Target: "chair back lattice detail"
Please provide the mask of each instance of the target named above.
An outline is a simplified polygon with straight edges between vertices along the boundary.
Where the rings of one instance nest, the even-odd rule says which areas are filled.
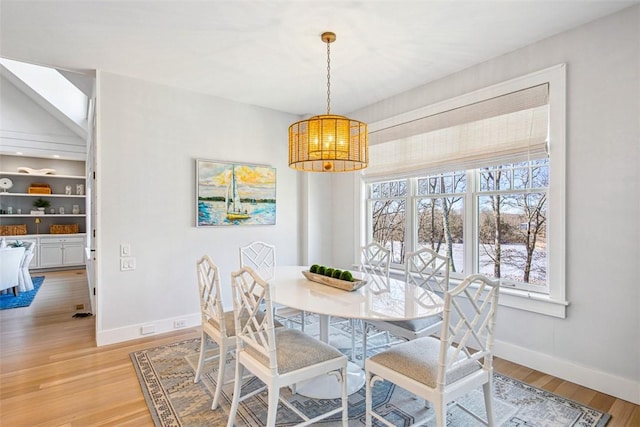
[[[275,333],[272,304],[269,284],[260,277],[256,271],[247,266],[238,271],[231,274],[233,292],[235,319],[243,319],[243,322],[235,321],[236,334],[239,348],[243,349],[247,346],[256,351],[269,361],[269,367],[273,374],[277,375],[277,362],[275,340]]]
[[[497,314],[499,290],[499,281],[492,280],[483,275],[475,274],[468,277],[454,289],[445,293],[445,298],[439,360],[440,369],[438,370],[437,387],[442,390],[446,383],[446,376],[448,372],[472,363],[480,363],[484,371],[492,372],[492,354],[493,340]]]
[[[408,253],[405,258],[405,281],[415,286],[431,292],[426,292],[418,297],[418,303],[428,306],[439,305],[433,298],[433,292],[443,294],[448,290],[449,282],[449,258],[439,254],[435,251],[429,248],[423,248],[417,251]]]
[[[361,262],[360,269],[364,274],[379,275],[377,276],[389,277],[390,262],[391,260],[390,251],[376,242],[372,242],[361,249]]]
[[[275,277],[276,260],[275,251],[275,246],[259,241],[255,241],[246,246],[240,248],[240,266],[243,267],[247,266],[257,272],[262,279],[268,282]]]
[[[227,337],[227,332],[224,317],[224,311],[221,296],[219,272],[218,268],[208,255],[204,255],[196,264],[199,290],[202,324],[206,324],[212,318],[217,325],[222,337]]]

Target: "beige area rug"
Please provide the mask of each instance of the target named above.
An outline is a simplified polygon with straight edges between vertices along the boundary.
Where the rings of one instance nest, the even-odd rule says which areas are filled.
[[[216,380],[217,364],[215,360],[206,365],[205,374],[198,385],[193,382],[199,351],[200,339],[193,339],[131,353],[131,359],[136,370],[140,384],[155,425],[164,427],[175,426],[193,427],[200,426],[226,426],[233,384],[227,384],[223,388],[221,407],[214,411],[210,409]],[[496,424],[502,426],[562,427],[566,426],[595,427],[605,426],[611,416],[607,414],[499,374],[494,374],[494,413]],[[374,388],[374,408],[377,412],[386,414],[395,425],[406,427],[433,410],[424,408],[424,403],[400,388],[386,382],[378,382]],[[263,426],[266,419],[267,409],[266,391],[240,404],[236,421],[236,426]],[[283,389],[283,395],[305,414],[312,416],[340,405],[340,400],[318,400],[291,394],[287,389]],[[364,426],[365,400],[364,387],[349,397],[349,426]],[[468,427],[482,425],[455,405],[450,405],[448,412],[448,425]],[[458,400],[481,416],[485,416],[483,395],[480,388]],[[277,426],[290,426],[298,423],[302,420],[284,406],[279,405]],[[346,352],[349,344],[348,331],[332,328],[331,343]],[[230,355],[227,359],[226,376],[232,380],[235,366],[235,359]],[[243,394],[262,385],[257,379],[251,379],[243,387]],[[319,425],[327,427],[340,425],[339,416]],[[435,425],[432,415],[426,426]]]

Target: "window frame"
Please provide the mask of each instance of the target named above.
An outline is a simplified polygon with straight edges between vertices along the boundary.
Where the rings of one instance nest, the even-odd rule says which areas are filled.
[[[565,264],[566,256],[566,206],[565,202],[566,184],[566,64],[558,65],[428,106],[369,124],[370,132],[395,124],[399,125],[410,120],[443,111],[540,84],[549,83],[549,185],[547,191],[547,222],[547,249],[548,265],[547,280],[549,293],[545,294],[519,289],[501,288],[500,304],[515,308],[561,318],[565,318],[567,305],[565,280],[566,270]],[[411,176],[392,175],[384,177],[364,177],[361,173],[355,175],[354,182],[359,189],[360,197],[355,206],[360,213],[360,231],[355,247],[358,248],[370,239],[367,222],[369,217],[367,183],[403,179]],[[415,215],[415,202],[408,196],[407,216],[412,219]],[[405,243],[413,245],[413,224],[407,224],[406,234],[411,241]],[[475,175],[467,183],[467,188],[479,189]],[[465,199],[465,211],[469,203],[477,204],[474,190],[470,200]],[[476,246],[469,236],[465,236],[465,245]],[[474,220],[465,216],[465,229],[470,230],[468,222]],[[464,270],[468,274],[473,266],[468,266],[465,261]],[[475,254],[465,259],[476,259]],[[474,249],[465,246],[465,250]]]

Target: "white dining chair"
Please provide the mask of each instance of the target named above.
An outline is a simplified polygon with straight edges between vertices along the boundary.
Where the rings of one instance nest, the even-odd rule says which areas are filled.
[[[21,265],[20,269],[19,282],[19,291],[29,291],[34,289],[32,278],[29,271],[29,267],[32,260],[33,260],[34,254],[35,242],[24,242],[25,251]]]
[[[0,249],[0,291],[12,289],[14,296],[18,296],[19,292],[19,278],[21,271],[21,266],[25,251],[25,247],[5,247]]]
[[[376,242],[373,242],[362,247],[360,261],[359,270],[364,274],[366,279],[370,281],[378,281],[379,284],[384,284],[384,280],[379,280],[380,278],[388,280],[390,273],[391,253],[388,249]],[[348,319],[351,330],[351,360],[355,360],[356,354],[356,344],[358,335],[364,337],[366,330],[366,326],[363,321],[355,319]],[[363,362],[366,358],[366,351],[363,351]]]
[[[486,420],[457,403],[460,408],[485,424],[493,426],[492,396],[491,392],[493,371],[492,361],[493,338],[495,329],[499,294],[499,282],[480,275],[471,275],[452,290],[445,293],[444,311],[439,338],[425,337],[402,343],[368,358],[365,363],[366,384],[366,425],[371,427],[373,418],[385,425],[394,426],[382,414],[375,412],[372,403],[373,386],[379,381],[388,381],[433,404],[437,427],[446,426],[447,403],[483,385]],[[413,425],[421,425],[426,420],[419,420]]]
[[[216,386],[212,405],[212,409],[216,409],[224,382],[226,361],[227,354],[235,348],[236,343],[233,310],[224,311],[221,296],[219,269],[209,256],[205,255],[197,262],[197,273],[202,323],[201,342],[199,360],[194,380],[195,384],[200,381],[205,361],[218,358],[218,372]],[[219,350],[216,354],[208,358],[206,356],[210,349],[211,341],[217,345]]]
[[[227,425],[229,427],[234,425],[239,403],[266,389],[268,390],[268,409],[266,426],[270,427],[275,426],[276,415],[279,401],[305,421],[297,426],[310,425],[335,414],[342,413],[342,426],[347,427],[348,412],[346,379],[347,359],[342,353],[333,347],[297,329],[285,328],[275,328],[273,315],[270,284],[262,279],[251,267],[244,267],[231,275],[232,283],[237,345],[236,350],[236,374],[232,402]],[[289,402],[280,396],[280,388],[322,375],[333,373],[339,376],[341,383],[341,406],[310,418]],[[242,374],[245,369],[249,371],[264,383],[264,387],[241,396]],[[264,317],[261,319],[256,316],[263,304],[266,308]],[[238,319],[248,318],[247,323],[241,323]]]
[[[275,246],[261,241],[255,241],[240,248],[240,267],[249,266],[261,276],[264,280],[269,281],[275,277],[276,261],[276,250]],[[284,321],[300,325],[301,330],[304,331],[305,327],[305,312],[288,308],[274,303],[274,314],[280,319]],[[279,313],[287,311],[286,315]],[[299,315],[300,320],[296,319]]]
[[[405,282],[425,291],[415,302],[424,306],[434,306],[438,304],[434,299],[434,294],[443,295],[448,288],[450,267],[449,258],[440,254],[429,248],[423,248],[418,251],[407,253],[405,257]],[[440,330],[442,319],[440,315],[423,318],[395,321],[380,321],[372,320],[366,321],[363,334],[363,353],[367,355],[369,332],[374,329],[407,340],[411,340],[422,337],[432,335]]]
[[[376,275],[388,278],[390,273],[391,254],[389,249],[388,249],[376,242],[369,243],[361,248],[361,254],[360,271],[366,274]]]
[[[218,371],[212,409],[216,409],[219,403],[222,387],[234,380],[224,381],[227,355],[236,348],[235,323],[233,310],[224,311],[221,295],[221,290],[219,269],[209,256],[205,255],[196,262],[202,325],[200,353],[194,381],[196,383],[200,381],[205,361],[218,359]],[[211,352],[213,343],[218,346],[218,351],[207,358],[207,353]],[[264,317],[264,312],[255,314],[259,318]],[[282,327],[280,323],[276,321],[276,327]],[[246,318],[242,320],[246,322]]]

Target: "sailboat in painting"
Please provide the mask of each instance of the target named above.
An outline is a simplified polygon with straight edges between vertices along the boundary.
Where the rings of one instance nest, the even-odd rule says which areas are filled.
[[[225,199],[227,210],[227,219],[233,221],[247,219],[251,216],[245,208],[243,208],[237,188],[235,170],[235,165],[232,166],[231,180],[228,186]]]

